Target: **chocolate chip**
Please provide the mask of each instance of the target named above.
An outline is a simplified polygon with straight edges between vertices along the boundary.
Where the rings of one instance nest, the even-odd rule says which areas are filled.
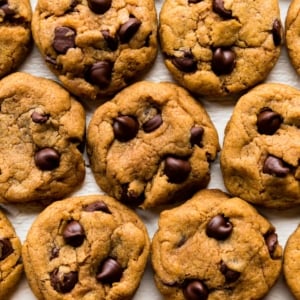
[[[191,52],[187,52],[186,50],[183,57],[173,57],[171,61],[175,67],[181,71],[188,73],[195,72],[197,69],[197,62],[194,58],[193,54]]]
[[[205,300],[208,298],[209,292],[206,286],[199,280],[192,280],[194,281],[190,281],[183,289],[183,292],[185,299],[190,300]]]
[[[59,255],[59,253],[60,249],[56,246],[55,246],[51,249],[50,260],[51,260],[58,257]]]
[[[275,46],[279,46],[281,44],[282,36],[282,25],[280,20],[279,19],[275,19],[274,23],[273,21],[272,31],[273,39]]]
[[[48,170],[52,170],[58,167],[60,163],[60,156],[58,152],[55,149],[51,148],[44,148],[35,153],[35,154],[34,158],[36,166],[40,169],[44,171]]]
[[[120,141],[125,142],[133,138],[137,135],[139,129],[139,125],[137,120],[134,117],[130,116],[120,116],[114,119],[113,128],[114,134],[116,139]]]
[[[112,0],[88,0],[88,5],[89,7],[94,13],[99,14],[104,14],[111,6]]]
[[[263,166],[263,173],[269,174],[278,177],[285,177],[290,171],[290,169],[288,165],[281,159],[277,157],[270,155],[266,158],[266,159]]]
[[[7,257],[11,254],[13,253],[13,248],[9,239],[5,238],[1,238],[3,239],[0,239],[0,261],[4,260]]]
[[[57,27],[55,28],[53,44],[52,45],[56,52],[60,54],[65,54],[69,48],[74,48],[75,46],[75,40],[76,32],[72,28],[61,26],[63,27]]]
[[[128,43],[130,40],[138,30],[141,25],[141,21],[137,19],[134,17],[130,17],[126,23],[122,24],[119,30],[118,34],[120,38],[121,43]]]
[[[60,272],[58,268],[55,269],[55,270],[50,273],[50,281],[51,285],[57,292],[62,293],[67,293],[71,291],[74,287],[78,281],[78,272],[72,271],[74,272],[64,273]]]
[[[123,272],[121,265],[114,259],[112,258],[107,258],[100,267],[99,272],[96,276],[97,280],[103,282],[101,283],[105,283],[112,284],[113,282],[117,282],[121,279]]]
[[[232,224],[229,222],[228,218],[226,218],[222,215],[217,215],[211,219],[208,223],[206,227],[206,232],[207,236],[214,238],[218,240],[224,240],[230,236],[232,232],[233,228]]]
[[[167,176],[168,178],[171,183],[180,183],[186,180],[186,179],[189,175],[191,171],[191,166],[188,160],[178,158],[169,156],[165,159],[165,163],[164,172]]]
[[[188,0],[188,3],[190,4],[194,4],[204,1],[202,0]]]
[[[220,270],[221,272],[224,276],[227,283],[231,283],[237,281],[241,274],[240,272],[235,271],[228,268],[226,264],[222,261],[221,263]]]
[[[160,126],[163,122],[162,118],[160,114],[158,114],[154,116],[154,117],[143,124],[143,130],[147,133],[149,133],[155,130],[160,127]]]
[[[100,61],[98,62],[93,64],[88,71],[87,80],[93,84],[97,85],[102,88],[109,86],[111,79],[113,66],[111,62],[105,61]]]
[[[0,9],[4,12],[5,18],[9,18],[12,17],[15,13],[15,11],[9,7],[9,6],[7,3],[2,5],[1,4]]]
[[[222,0],[213,0],[213,11],[221,16],[221,17],[226,18],[232,18],[232,11],[230,10],[225,9],[224,5],[224,1]]]
[[[277,113],[268,108],[264,108],[259,114],[257,118],[257,129],[260,134],[272,135],[273,134],[279,129],[283,120],[283,119],[280,114]]]
[[[212,64],[212,68],[213,72],[217,74],[217,75],[228,74],[232,72],[235,66],[235,60],[236,56],[234,52],[230,49],[218,48],[216,49],[215,49],[213,53]]]
[[[273,255],[278,244],[278,237],[276,233],[274,232],[270,232],[266,234],[264,238],[269,251],[271,257],[273,258]]]
[[[108,48],[112,50],[113,51],[115,51],[118,47],[118,39],[110,34],[109,30],[101,30],[101,32],[107,44]]]
[[[45,123],[49,118],[49,114],[44,114],[34,111],[31,116],[33,122],[40,124]]]
[[[197,145],[200,147],[202,147],[202,140],[204,132],[204,131],[203,127],[192,127],[190,133],[190,142],[192,146]]]
[[[91,203],[84,207],[84,211],[88,212],[101,211],[106,213],[111,214],[111,213],[107,205],[102,201],[96,201],[98,202]]]
[[[128,190],[129,185],[128,183],[122,185],[122,190],[121,197],[120,201],[125,204],[129,206],[135,207],[138,206],[144,202],[145,198],[145,197],[144,193],[138,194],[131,190]]]
[[[63,237],[66,243],[74,247],[79,247],[83,242],[85,238],[85,233],[83,228],[81,224],[77,221],[73,220],[74,221],[70,221],[65,227],[63,231]]]

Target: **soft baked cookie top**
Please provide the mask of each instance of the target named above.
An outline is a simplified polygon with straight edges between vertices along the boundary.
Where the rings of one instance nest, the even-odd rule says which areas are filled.
[[[154,0],[131,1],[127,0],[100,1],[88,0],[67,0],[59,1],[39,0],[33,16],[32,28],[34,39],[50,69],[57,75],[67,89],[78,96],[88,99],[94,99],[113,94],[127,85],[138,76],[145,72],[153,64],[157,51],[157,19]]]
[[[223,96],[240,92],[264,80],[279,58],[282,36],[282,29],[279,11],[279,5],[277,0],[260,0],[256,1],[250,0],[245,1],[237,0],[166,0],[163,4],[160,14],[159,34],[166,65],[176,80],[191,91],[201,95],[212,96]]]

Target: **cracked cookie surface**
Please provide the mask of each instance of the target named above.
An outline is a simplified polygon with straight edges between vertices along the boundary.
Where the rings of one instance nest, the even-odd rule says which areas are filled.
[[[162,50],[165,55],[165,64],[175,79],[182,85],[194,93],[207,96],[225,96],[238,93],[247,89],[264,80],[267,76],[277,61],[280,54],[280,46],[282,42],[282,29],[279,12],[279,5],[277,0],[264,1],[218,0],[166,0],[163,5],[160,14],[159,32]]]
[[[198,189],[206,187],[210,178],[210,163],[215,159],[219,149],[218,136],[216,130],[204,108],[182,88],[172,83],[163,82],[158,83],[142,81],[126,88],[109,101],[96,110],[88,126],[87,139],[87,150],[90,160],[91,166],[97,182],[102,190],[124,203],[130,205],[139,205],[144,208],[153,207],[174,202],[185,199]]]
[[[0,190],[0,202],[22,202],[59,199],[71,192],[84,181],[85,169],[82,153],[79,149],[83,142],[85,127],[85,113],[83,108],[69,93],[56,83],[50,80],[38,77],[25,73],[18,72],[3,78],[0,82]]]
[[[51,300],[84,299],[93,300],[106,299],[115,300],[132,299],[134,293],[138,287],[145,268],[149,253],[150,243],[146,228],[138,215],[114,199],[104,195],[89,195],[70,198],[52,203],[35,220],[28,233],[22,252],[25,270],[31,288],[38,299]]]
[[[245,200],[265,207],[286,208],[300,204],[300,121],[300,91],[287,85],[274,83],[269,83],[257,86],[239,99],[225,130],[224,142],[220,161],[225,185],[229,192]]]
[[[219,299],[262,299],[277,280],[280,273],[282,250],[277,240],[275,229],[269,221],[264,218],[251,206],[246,202],[236,197],[232,198],[219,190],[202,190],[196,194],[189,200],[177,208],[163,211],[160,216],[158,229],[152,240],[152,263],[155,273],[155,281],[158,288],[163,295],[164,299],[183,300],[206,299],[210,300]]]
[[[12,291],[21,278],[23,270],[23,264],[21,258],[21,244],[11,223],[4,213],[0,210],[0,299],[8,299],[9,295]]]
[[[48,66],[55,73],[66,88],[79,97],[86,99],[99,99],[115,93],[126,86],[151,67],[156,57],[157,51],[157,19],[154,0],[131,1],[127,0],[100,1],[90,0],[69,0],[57,1],[39,0],[33,15],[32,29],[34,39]]]
[[[16,69],[25,59],[31,47],[31,24],[30,26],[32,15],[31,8],[29,0],[3,0],[0,4],[0,77],[2,77]]]

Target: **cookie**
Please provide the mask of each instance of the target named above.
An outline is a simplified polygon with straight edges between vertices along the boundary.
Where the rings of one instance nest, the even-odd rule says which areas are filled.
[[[81,151],[85,130],[85,113],[83,107],[65,90],[56,83],[50,80],[38,77],[26,73],[16,72],[0,80],[0,202],[20,202],[52,200],[60,199],[77,188],[83,180],[85,175],[85,168],[83,156]]]
[[[300,122],[300,91],[287,85],[276,83],[267,83],[256,87],[240,98],[226,127],[220,162],[225,185],[230,193],[250,202],[262,206],[276,208],[287,208],[300,204]]]
[[[257,84],[265,79],[277,61],[280,53],[283,32],[280,17],[279,5],[277,0],[266,1],[262,0],[255,1],[227,0],[165,0],[160,13],[159,32],[162,50],[165,56],[165,64],[177,82],[196,94],[208,96],[225,96],[239,93]]]
[[[290,290],[296,299],[300,300],[300,291],[298,281],[299,283],[300,275],[299,261],[300,255],[299,245],[300,237],[300,229],[299,225],[290,236],[287,241],[285,246],[283,260],[283,271],[285,280]]]
[[[171,203],[187,198],[198,189],[206,187],[210,179],[210,163],[215,159],[219,149],[218,136],[215,128],[204,108],[182,88],[172,83],[164,82],[158,83],[142,81],[128,87],[119,93],[110,101],[99,107],[94,113],[88,127],[87,136],[87,150],[90,160],[91,167],[97,182],[103,191],[107,193],[128,205],[138,205],[143,208],[147,208]]]
[[[0,211],[0,299],[8,299],[9,294],[11,293],[16,285],[19,281],[23,272],[23,264],[21,258],[21,242],[17,236],[12,224],[2,211]]]
[[[52,203],[35,220],[28,233],[22,251],[25,271],[30,287],[38,299],[53,300],[60,299],[112,299],[131,299],[138,286],[145,268],[149,252],[150,244],[145,225],[135,213],[114,199],[103,195],[89,195],[85,196],[75,197]]]
[[[219,190],[202,190],[196,194],[189,200],[177,208],[163,211],[159,219],[159,227],[152,240],[152,263],[155,274],[155,281],[158,288],[163,295],[165,299],[179,300],[210,299],[262,299],[277,280],[281,270],[282,260],[282,249],[278,242],[277,235],[271,223],[260,215],[255,209],[246,202],[236,197],[232,198]]]
[[[32,29],[34,39],[42,55],[51,71],[56,74],[65,87],[74,94],[84,99],[99,99],[115,93],[135,80],[151,67],[156,57],[157,51],[157,19],[154,1],[150,0],[133,1],[109,0],[100,1],[94,0],[71,0],[59,1],[39,0],[33,15]]]
[[[31,33],[31,24],[30,26],[32,15],[30,1],[28,0],[2,0],[0,6],[0,78],[16,70],[25,59],[28,54],[32,44]]]

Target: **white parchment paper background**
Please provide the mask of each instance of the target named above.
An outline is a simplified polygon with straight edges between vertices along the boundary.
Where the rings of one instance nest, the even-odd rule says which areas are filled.
[[[289,235],[293,232],[300,221],[300,209],[300,208],[281,211],[260,209],[260,212],[268,218],[276,227],[280,244],[284,246]],[[14,226],[21,240],[24,241],[28,230],[36,216],[41,211],[41,207],[34,205],[28,204],[26,205],[7,205],[8,216]],[[285,48],[283,47],[279,60],[266,81],[284,83],[300,89],[300,77],[296,74],[289,61]],[[210,102],[203,100],[202,103],[208,112],[218,131],[221,146],[222,145],[224,128],[231,115],[235,102],[233,101],[228,101],[220,103]],[[19,70],[39,76],[56,80],[54,76],[47,68],[41,57],[35,46]],[[163,299],[156,289],[153,279],[153,274],[149,263],[140,286],[133,300],[159,300]],[[164,64],[160,52],[153,67],[143,80],[148,80],[157,82],[162,81],[173,81]],[[293,298],[281,276],[278,282],[264,299],[271,300],[292,300]],[[95,182],[86,158],[86,176],[85,181],[81,189],[75,192],[74,195],[84,195],[101,193],[101,191]],[[22,280],[11,297],[12,300],[32,300],[36,299],[32,293],[24,275]],[[158,212],[142,211],[137,211],[147,226],[150,237],[152,237],[157,227]],[[220,171],[219,161],[218,160],[213,163],[211,171],[212,175],[209,188],[219,188],[225,191],[222,178]],[[284,23],[290,0],[280,0],[281,18]],[[95,104],[90,103],[85,106],[87,113],[87,125],[96,106]],[[163,0],[156,0],[156,4],[158,15],[160,10]],[[36,4],[36,0],[31,0],[33,10]]]

